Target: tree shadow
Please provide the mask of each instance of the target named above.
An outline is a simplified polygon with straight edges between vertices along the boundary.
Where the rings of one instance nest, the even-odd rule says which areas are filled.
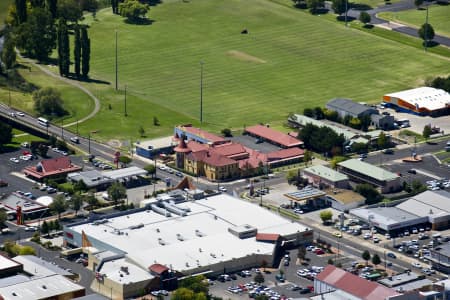
[[[422,10],[426,10],[426,9],[422,7],[418,7],[417,10],[424,11]]]
[[[150,5],[148,6],[157,6],[157,5],[162,3],[162,1],[160,0],[144,0],[140,2]],[[188,1],[184,1],[182,2],[186,2]]]
[[[450,3],[448,0],[438,0],[436,3],[441,6],[448,6]]]
[[[426,42],[426,46],[429,48],[432,48],[440,45],[439,43],[433,40],[431,41]],[[423,43],[423,46],[425,46],[425,40]]]
[[[139,18],[141,19],[133,20],[126,19],[125,18],[124,23],[131,25],[150,25],[154,23],[156,21],[146,18]]]
[[[309,11],[312,13],[310,14],[317,15],[321,15],[326,14],[330,11],[326,8],[318,8],[313,11]]]
[[[362,26],[364,27],[362,28],[370,29],[374,28],[374,25],[370,24],[366,24]]]
[[[15,142],[13,142],[7,145],[3,145],[5,146],[0,147],[0,153],[9,153],[17,151],[20,147],[20,144]]]
[[[345,15],[341,15],[336,17],[337,21],[344,22],[345,22]],[[347,22],[351,22],[355,20],[357,18],[350,16],[347,15]]]
[[[50,57],[45,60],[41,61],[40,61],[37,63],[42,65],[44,64],[53,66],[57,66],[58,64],[58,59],[56,58],[52,58]]]
[[[367,4],[360,3],[356,3],[352,2],[353,3],[349,3],[351,9],[357,10],[360,11],[370,10],[374,8],[373,7]]]

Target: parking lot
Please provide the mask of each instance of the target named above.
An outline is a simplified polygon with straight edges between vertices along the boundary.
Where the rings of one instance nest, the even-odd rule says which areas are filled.
[[[215,296],[221,297],[224,299],[239,299],[251,297],[258,295],[265,295],[274,300],[285,298],[293,298],[308,297],[312,295],[313,279],[328,262],[330,258],[336,258],[336,254],[326,254],[318,255],[311,251],[307,251],[305,260],[301,261],[297,259],[297,250],[292,250],[287,253],[289,259],[285,266],[285,258],[281,259],[279,269],[263,268],[247,270],[248,276],[242,276],[241,272],[226,275],[225,280],[218,277],[211,281],[210,292]],[[255,276],[259,271],[264,277],[264,283],[260,286],[255,283]],[[302,276],[297,275],[302,273]]]
[[[262,153],[268,153],[274,151],[276,151],[282,149],[270,143],[264,141],[260,142],[257,142],[258,138],[247,135],[240,135],[238,136],[234,136],[230,138],[233,141],[241,144],[247,147],[258,151]]]

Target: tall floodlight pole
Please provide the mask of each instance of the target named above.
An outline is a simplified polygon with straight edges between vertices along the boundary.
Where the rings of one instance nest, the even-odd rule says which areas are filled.
[[[345,24],[346,28],[348,26],[347,21],[348,6],[348,0],[345,0]]]
[[[64,139],[64,128],[63,125],[64,127],[63,121],[62,119],[61,122],[61,134],[63,141]]]
[[[424,41],[425,52],[427,52],[427,36],[428,26],[429,28],[428,24],[429,10],[428,12],[429,5],[426,5],[426,18],[424,37],[425,38]]]
[[[200,68],[201,66],[200,73],[200,121],[202,124],[203,120],[203,66],[204,62],[202,61],[200,61]]]
[[[115,89],[117,92],[118,88],[118,37],[117,30],[115,30]]]
[[[126,118],[127,116],[127,85],[125,85],[124,94],[124,114]]]

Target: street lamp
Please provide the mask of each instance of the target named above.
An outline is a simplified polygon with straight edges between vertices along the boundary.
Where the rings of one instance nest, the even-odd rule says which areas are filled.
[[[202,124],[203,120],[203,66],[204,62],[202,61],[200,61],[200,121]]]
[[[118,88],[118,41],[117,28],[115,31],[115,89],[117,92]]]

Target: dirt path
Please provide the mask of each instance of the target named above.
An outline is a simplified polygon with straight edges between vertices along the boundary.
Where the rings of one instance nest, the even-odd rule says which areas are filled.
[[[77,121],[80,123],[85,121],[95,116],[99,112],[100,108],[100,100],[90,91],[79,83],[78,81],[67,78],[54,73],[42,65],[37,63],[31,59],[25,58],[19,55],[21,53],[17,53],[25,62],[29,63],[38,68],[47,75],[54,78],[62,81],[70,85],[79,89],[89,96],[94,102],[94,108],[90,114],[83,118]],[[64,124],[63,128],[64,127],[74,126],[77,122],[72,122],[72,123]]]

